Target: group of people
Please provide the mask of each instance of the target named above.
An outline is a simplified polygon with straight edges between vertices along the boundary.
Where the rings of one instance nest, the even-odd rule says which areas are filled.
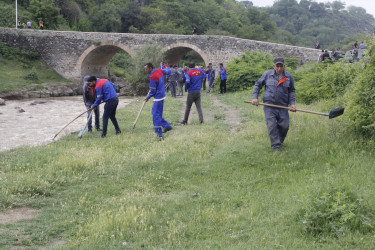
[[[263,73],[259,80],[255,83],[252,94],[252,104],[257,106],[260,104],[258,98],[261,89],[265,86],[265,90],[263,98],[266,123],[272,150],[276,151],[280,150],[289,130],[289,116],[288,109],[282,109],[266,105],[277,105],[285,107],[289,107],[289,111],[296,111],[295,102],[295,90],[293,77],[289,72],[285,71],[285,62],[283,58],[277,57],[274,61],[273,69]],[[106,79],[99,79],[94,76],[85,76],[83,89],[84,101],[90,118],[91,112],[95,112],[95,127],[98,131],[102,131],[101,137],[105,137],[107,133],[108,120],[111,120],[115,128],[117,134],[121,133],[116,117],[116,112],[118,101],[115,84]],[[158,138],[162,139],[162,134],[172,130],[170,123],[163,117],[164,101],[166,97],[166,76],[171,76],[172,70],[177,71],[176,67],[165,67],[161,64],[160,68],[154,68],[153,63],[145,63],[144,68],[146,73],[149,74],[150,88],[144,102],[148,102],[153,97],[153,103],[152,112],[154,130]],[[204,119],[201,104],[201,96],[202,82],[205,72],[201,67],[196,67],[195,62],[190,62],[184,72],[185,82],[185,88],[188,93],[187,97],[184,118],[178,122],[183,125],[187,125],[192,104],[195,103],[198,113],[200,123],[204,123]],[[105,101],[103,119],[103,129],[101,130],[99,124],[99,104]],[[220,68],[221,74],[226,75],[225,69],[221,63]],[[88,121],[88,130],[92,131],[91,121]],[[211,63],[208,68],[213,69]]]
[[[331,55],[328,50],[322,50],[319,56],[317,61],[320,62],[331,62],[339,60],[345,57],[345,53],[340,49],[339,48],[335,48],[335,50],[331,52]],[[362,50],[366,49],[365,48],[365,46],[364,42],[361,42],[358,48],[358,41],[356,41],[352,46],[352,50],[351,48],[350,52],[351,62],[352,60],[354,62],[359,61],[360,57],[359,56],[359,49]],[[319,49],[320,47],[320,43],[317,41],[319,44]],[[317,46],[314,47],[317,48]]]
[[[196,67],[195,63],[191,62],[184,69],[179,68],[175,65],[161,64],[159,68],[155,69],[151,62],[144,65],[145,71],[149,74],[150,84],[150,89],[145,101],[146,103],[149,99],[154,98],[154,102],[152,110],[154,129],[158,137],[162,139],[162,134],[172,129],[169,123],[164,119],[163,114],[164,99],[166,98],[166,88],[170,89],[173,97],[179,95],[183,95],[182,84],[186,85],[184,90],[188,92],[184,119],[179,122],[186,126],[192,104],[195,103],[199,116],[199,121],[203,124],[203,114],[201,106],[201,97],[200,92],[203,87],[205,90],[205,84],[206,74],[209,78],[210,88],[213,87],[215,76],[215,71],[210,62],[206,71],[203,67]],[[116,85],[107,79],[100,79],[93,76],[84,76],[83,95],[84,103],[88,111],[88,131],[92,133],[92,123],[91,112],[95,113],[95,127],[98,131],[102,131],[101,137],[105,137],[107,133],[108,120],[111,120],[115,128],[117,134],[121,133],[116,117],[116,111],[118,103],[118,98],[116,92]],[[226,92],[226,71],[222,63],[219,65],[221,76],[223,94]],[[103,119],[103,129],[100,129],[99,118],[99,104],[105,101]],[[176,94],[176,87],[179,86],[178,94]]]
[[[31,21],[27,21],[26,25],[24,22],[18,21],[18,23],[17,27],[21,29],[25,28],[23,27],[28,27],[26,28],[31,29],[32,27],[32,23]],[[41,20],[39,20],[38,25],[41,30],[45,29],[44,28],[44,22]]]
[[[170,91],[172,96],[172,97],[183,96],[183,91],[186,80],[186,74],[190,68],[187,65],[182,68],[175,65],[167,64],[169,63],[165,62],[161,64],[161,68],[164,69],[168,68],[172,71],[170,74],[165,76],[166,88],[166,92]],[[215,77],[216,72],[211,62],[206,69],[202,66],[195,66],[195,68],[200,69],[201,73],[201,89],[206,90],[206,82],[208,82],[208,92],[214,87],[216,76]],[[219,63],[220,80],[220,93],[222,94],[226,93],[226,86],[227,74],[226,70],[223,65],[223,63]]]

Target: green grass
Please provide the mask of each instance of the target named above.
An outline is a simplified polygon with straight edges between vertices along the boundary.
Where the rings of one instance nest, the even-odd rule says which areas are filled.
[[[375,204],[374,150],[361,145],[350,136],[342,132],[343,124],[340,117],[330,120],[324,117],[301,113],[291,114],[291,127],[283,149],[275,154],[270,148],[262,109],[242,102],[251,98],[248,91],[217,96],[224,102],[240,111],[243,121],[234,133],[223,122],[224,118],[218,108],[212,107],[215,120],[201,125],[196,121],[190,122],[188,126],[175,126],[160,143],[152,130],[151,102],[147,103],[134,131],[132,125],[140,107],[141,102],[133,103],[118,112],[118,120],[123,133],[116,136],[111,122],[107,139],[96,139],[97,134],[85,134],[81,140],[75,135],[65,137],[55,143],[39,147],[24,147],[0,153],[0,203],[3,210],[19,206],[24,206],[41,209],[36,219],[9,224],[0,224],[0,248],[8,248],[17,245],[35,247],[51,244],[54,239],[62,239],[66,243],[59,248],[66,249],[122,249],[128,247],[135,249],[324,249],[372,249],[375,242],[373,231],[368,233],[352,230],[345,231],[341,236],[327,234],[315,236],[305,232],[303,222],[299,215],[309,197],[334,187],[349,187],[352,192],[364,200],[371,210]],[[164,107],[164,117],[174,125],[180,117],[185,104],[168,97]],[[298,108],[327,112],[324,102],[315,107],[297,105]],[[203,94],[203,107],[211,106],[210,95]],[[18,242],[21,234],[23,243]]]
[[[53,70],[45,63],[40,61],[31,61],[25,64],[21,64],[21,63],[15,60],[11,60],[0,57],[0,92],[5,92],[18,90],[22,88],[26,88],[32,90],[36,90],[41,88],[40,83],[68,82],[68,81]],[[33,73],[37,75],[37,79],[26,79],[24,77]]]

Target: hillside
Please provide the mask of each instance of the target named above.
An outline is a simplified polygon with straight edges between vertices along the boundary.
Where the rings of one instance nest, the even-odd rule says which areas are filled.
[[[167,1],[163,0],[149,1],[92,0],[92,1],[65,0],[31,1],[19,1],[19,18],[22,24],[32,20],[32,28],[38,28],[38,21],[42,18],[46,29],[112,32],[149,33],[191,34],[194,26],[198,28],[198,34],[235,36],[241,38],[276,42],[302,46],[312,47],[315,39],[319,39],[324,47],[342,47],[350,45],[356,40],[362,38],[359,34],[373,33],[374,17],[366,12],[362,7],[352,7],[346,9],[340,1],[325,4],[307,0],[298,1],[294,0],[277,0],[271,8],[258,8],[248,1],[240,2],[233,0],[209,0]],[[7,27],[14,27],[14,0],[5,0],[0,3],[0,26]]]

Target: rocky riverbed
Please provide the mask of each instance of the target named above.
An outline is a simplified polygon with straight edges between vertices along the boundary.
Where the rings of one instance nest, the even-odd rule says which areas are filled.
[[[0,105],[0,151],[8,150],[20,146],[35,146],[50,143],[55,134],[69,122],[82,113],[85,109],[83,102],[82,96],[72,96],[68,97],[39,98],[33,99],[11,100],[6,100],[6,105]],[[83,115],[66,128],[56,139],[60,137],[82,129],[86,120],[86,115]],[[120,97],[119,108],[124,107],[135,99],[130,97]],[[104,112],[101,104],[101,114]]]

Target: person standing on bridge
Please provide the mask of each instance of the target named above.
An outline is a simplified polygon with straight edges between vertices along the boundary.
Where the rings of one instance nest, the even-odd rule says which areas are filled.
[[[252,104],[258,106],[259,104],[258,98],[260,90],[265,86],[265,90],[263,98],[263,103],[278,105],[287,107],[290,106],[290,111],[296,112],[295,101],[295,93],[294,80],[291,74],[285,70],[284,58],[275,58],[273,67],[275,69],[264,72],[260,79],[255,83],[252,94],[253,96]],[[268,132],[271,143],[271,148],[275,151],[279,151],[287,135],[289,127],[289,114],[287,109],[283,109],[264,106],[264,111]]]
[[[150,84],[150,89],[148,94],[145,99],[146,103],[152,96],[154,99],[152,110],[153,122],[155,132],[160,140],[162,137],[162,133],[168,132],[172,129],[171,125],[164,119],[163,114],[164,99],[166,98],[165,90],[164,75],[169,75],[172,69],[168,68],[160,69],[162,68],[154,69],[153,63],[146,63],[144,66],[145,71],[149,74]],[[164,128],[164,131],[161,130]]]
[[[94,76],[90,76],[87,81],[88,81],[89,87],[93,88],[94,86],[97,94],[97,98],[91,108],[97,108],[102,101],[106,103],[104,107],[103,122],[103,129],[101,137],[103,138],[106,137],[107,132],[108,120],[111,119],[116,131],[116,135],[121,133],[116,117],[116,111],[119,101],[116,91],[116,85],[108,80],[106,79],[98,79]]]
[[[180,124],[186,125],[188,121],[189,116],[192,104],[195,103],[198,112],[199,118],[200,123],[203,123],[203,114],[201,106],[201,94],[200,92],[201,88],[201,84],[203,72],[201,68],[195,68],[195,63],[191,61],[188,65],[189,69],[185,75],[186,75],[185,87],[186,88],[188,92],[185,112],[184,119],[179,121]]]
[[[96,99],[96,95],[95,88],[93,87],[89,87],[88,84],[88,80],[91,76],[85,76],[83,80],[84,81],[83,88],[83,98],[86,109],[90,109],[90,108],[94,103]],[[97,131],[102,131],[100,128],[99,116],[100,116],[99,106],[97,106],[93,111],[88,111],[88,118],[90,118],[88,122],[88,132],[92,132],[92,117],[91,119],[90,116],[91,112],[94,112],[95,118],[95,127]]]

